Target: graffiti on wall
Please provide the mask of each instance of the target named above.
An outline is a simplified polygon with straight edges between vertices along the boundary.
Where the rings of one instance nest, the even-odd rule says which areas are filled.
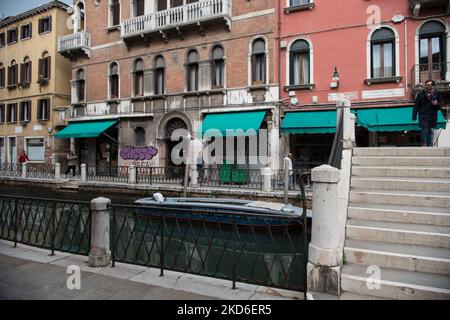
[[[127,146],[129,147],[125,147],[120,150],[120,157],[124,160],[151,160],[155,156],[158,154],[158,150],[152,146],[148,147],[137,147]]]

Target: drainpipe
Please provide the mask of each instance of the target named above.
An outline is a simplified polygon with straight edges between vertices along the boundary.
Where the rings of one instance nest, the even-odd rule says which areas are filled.
[[[408,38],[407,31],[407,19],[405,16],[404,25],[404,34],[405,32],[404,39],[404,43],[405,59],[404,64],[405,62],[405,97],[408,98],[408,91],[409,87],[408,82],[408,56],[407,43],[408,45],[407,38]]]
[[[278,19],[277,25],[278,41],[278,50],[277,65],[278,71],[277,69],[278,85],[278,100],[277,104],[278,110],[275,112],[278,112],[278,123],[277,125],[279,129],[279,132],[281,132],[281,102],[280,104],[281,98],[281,91],[282,93],[281,84],[281,0],[278,0],[278,15],[277,19]],[[287,146],[285,141],[284,146],[285,144],[285,148],[284,152],[286,153]]]

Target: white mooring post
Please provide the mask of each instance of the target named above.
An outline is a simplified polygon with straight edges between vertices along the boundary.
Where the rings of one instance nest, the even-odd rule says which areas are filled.
[[[81,180],[82,182],[86,182],[87,180],[87,168],[86,164],[81,164]]]
[[[95,199],[91,200],[91,239],[89,257],[88,265],[91,267],[99,267],[108,266],[111,262],[110,239],[110,209],[111,199],[100,197]]]
[[[60,163],[55,163],[55,180],[60,180],[61,178],[61,170]]]
[[[128,183],[131,184],[136,184],[136,176],[137,178],[136,171],[136,166],[134,165],[130,165],[128,169]]]
[[[191,174],[190,187],[192,187],[194,188],[198,186],[198,174],[197,165],[194,163],[191,167]]]
[[[338,183],[340,179],[340,171],[333,167],[327,165],[323,165],[312,169],[311,174],[313,185],[313,200],[312,205],[313,215],[311,231],[311,241],[309,245],[307,272],[307,291],[327,293],[338,295],[340,294],[340,252],[339,248],[340,236],[340,225],[336,223],[338,203]]]
[[[22,178],[26,178],[27,174],[27,163],[25,162],[23,162],[21,168],[21,176]]]
[[[272,192],[272,171],[270,167],[266,167],[262,169],[263,183],[263,192]]]

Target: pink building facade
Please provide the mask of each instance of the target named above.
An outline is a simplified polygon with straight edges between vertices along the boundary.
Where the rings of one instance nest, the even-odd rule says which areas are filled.
[[[407,0],[390,1],[380,0],[346,0],[339,4],[333,1],[315,0],[280,0],[277,6],[279,49],[278,72],[282,105],[282,130],[286,135],[286,148],[294,153],[295,160],[320,163],[328,156],[333,136],[332,130],[305,128],[301,121],[295,126],[293,119],[302,117],[298,112],[316,112],[316,116],[303,114],[305,119],[327,119],[326,114],[321,112],[336,110],[336,100],[349,99],[357,115],[358,125],[356,130],[358,146],[407,145],[419,145],[419,131],[412,130],[411,111],[415,96],[426,79],[436,80],[436,90],[440,92],[444,100],[443,113],[439,116],[441,127],[445,126],[450,90],[450,6],[448,1],[433,0],[429,1]],[[317,123],[316,127],[328,125]],[[314,127],[314,122],[308,125]]]

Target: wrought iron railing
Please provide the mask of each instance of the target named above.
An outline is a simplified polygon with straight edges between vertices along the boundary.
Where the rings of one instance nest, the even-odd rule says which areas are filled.
[[[185,166],[170,166],[166,167],[137,167],[137,184],[177,184],[181,185],[183,183],[185,174]]]
[[[116,261],[159,268],[162,276],[165,270],[169,270],[216,278],[231,280],[234,289],[236,281],[254,284],[300,291],[306,291],[306,268],[307,258],[308,226],[305,206],[302,216],[285,215],[279,214],[273,215],[215,212],[198,209],[187,210],[146,206],[142,207],[112,205],[112,235],[111,242],[113,266]]]
[[[450,63],[446,62],[441,63],[423,64],[417,64],[412,67],[411,72],[411,87],[413,91],[420,89],[424,87],[425,81],[430,80],[434,80],[436,84],[436,88],[440,88],[444,89],[449,90],[450,78]]]
[[[332,146],[328,161],[328,165],[332,166],[336,168],[341,169],[341,163],[343,147],[343,138],[344,116],[344,109],[342,108],[337,110],[338,114],[336,129]]]
[[[0,176],[11,177],[21,177],[22,171],[22,165],[17,163],[0,163]]]
[[[196,23],[200,21],[223,16],[231,16],[231,0],[201,0],[196,2],[185,5],[172,8],[154,13],[136,17],[122,22],[121,27],[121,37],[128,37],[156,31],[185,24]]]
[[[86,32],[76,32],[78,33],[71,34],[64,36],[58,38],[58,52],[62,52],[64,51],[82,48],[90,48],[90,34]]]
[[[95,166],[87,166],[87,180],[89,181],[122,182],[127,183],[129,175],[128,172],[129,166],[104,166],[99,165]]]
[[[26,167],[27,177],[33,178],[48,179],[54,179],[55,177],[55,166],[51,164],[41,163],[27,163]]]
[[[288,182],[288,190],[301,190],[301,188],[310,189],[312,188],[311,179],[311,173],[309,169],[293,169],[292,172],[292,180]],[[273,190],[284,190],[285,178],[285,170],[279,170],[275,171],[272,180]]]
[[[67,252],[85,255],[89,254],[90,238],[90,226],[91,216],[89,202],[79,202],[11,196],[0,195],[0,239],[12,241],[16,244],[19,243],[52,250],[52,255],[55,251]]]
[[[255,169],[225,165],[220,166],[208,167],[199,167],[197,171],[198,175],[198,184],[203,187],[239,188],[254,189],[262,189],[263,183],[263,178],[261,174],[261,169]]]

